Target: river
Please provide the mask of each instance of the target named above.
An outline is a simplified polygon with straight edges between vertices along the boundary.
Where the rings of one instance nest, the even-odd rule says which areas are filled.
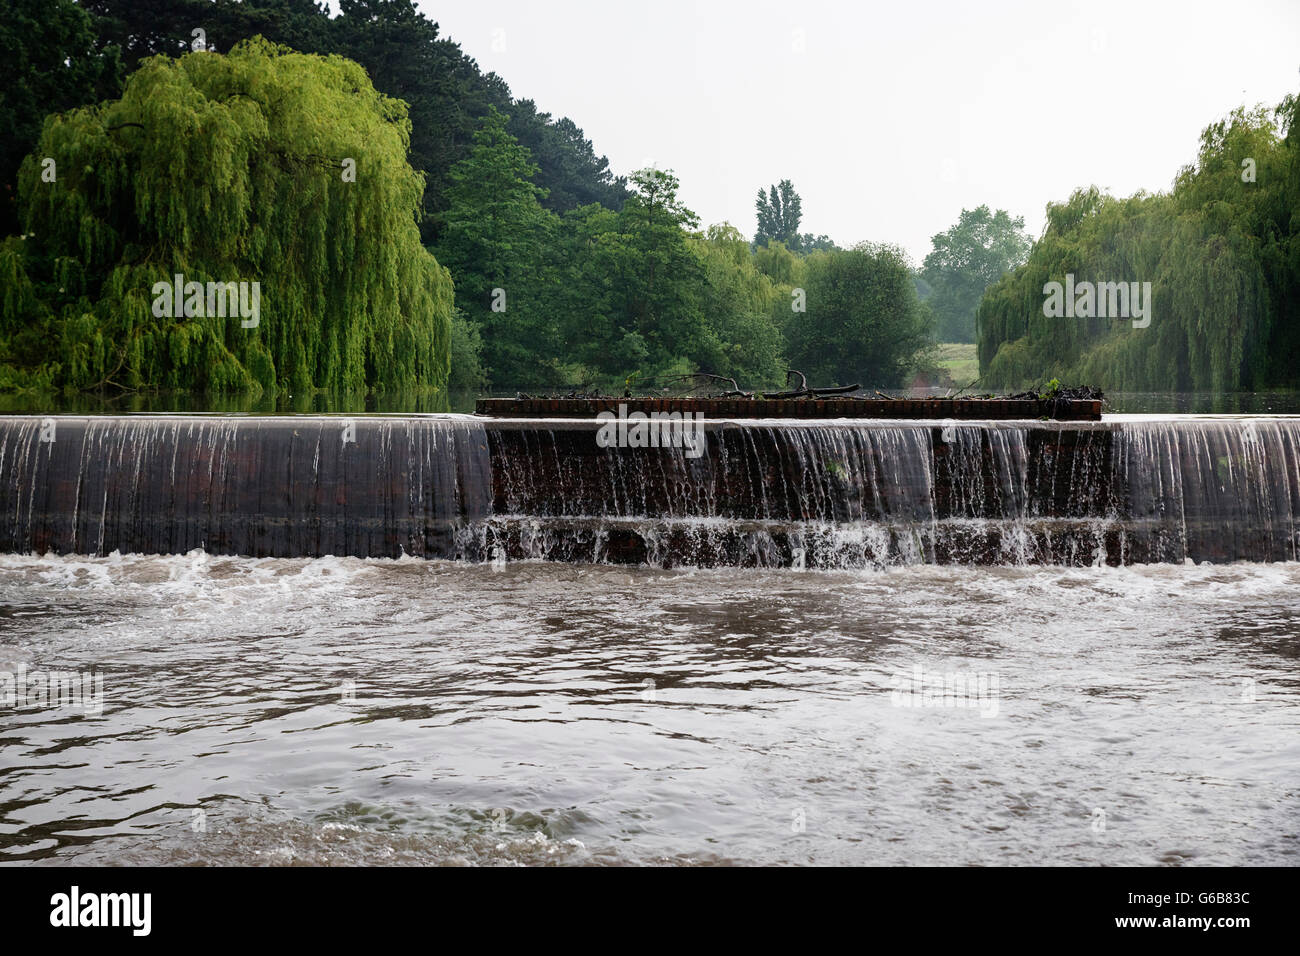
[[[437,560],[217,558],[197,551],[182,556],[0,556],[0,669],[14,694],[0,709],[0,861],[109,864],[1295,864],[1300,846],[1300,566],[1294,563],[1063,568],[906,566],[844,571],[655,569],[526,561],[478,565]],[[35,687],[52,669],[88,677],[86,697],[70,707],[16,692],[18,674]]]

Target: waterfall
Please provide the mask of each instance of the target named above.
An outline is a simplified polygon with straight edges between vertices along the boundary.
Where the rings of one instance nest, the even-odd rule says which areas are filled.
[[[509,552],[544,558],[561,525],[574,529],[563,545],[566,559],[645,561],[652,564],[862,566],[942,561],[1032,559],[1018,543],[1007,556],[1001,536],[996,536],[989,554],[988,529],[1023,522],[1028,516],[1029,427],[1002,422],[944,427],[930,422],[784,422],[778,423],[718,423],[707,427],[708,453],[692,460],[681,449],[597,449],[587,428],[567,423],[530,423],[490,430],[498,490],[492,525]],[[520,526],[530,529],[526,539],[512,532]],[[538,534],[542,523],[553,533]]]
[[[1296,559],[1297,448],[1300,420],[1180,418],[1092,423],[1020,422],[849,422],[713,423],[708,428],[708,454],[690,460],[682,449],[598,449],[587,426],[564,422],[495,423],[489,433],[497,492],[490,534],[505,552],[522,557],[703,565],[859,567],[922,563],[1080,564]]]
[[[485,432],[481,423],[429,418],[349,420],[332,418],[122,418],[0,419],[0,551],[104,554],[109,552],[182,553],[199,547],[213,553],[267,556],[339,555],[396,557],[402,554],[478,558],[467,526],[487,514],[490,473]]]
[[[1210,560],[1284,561],[1298,558],[1297,520],[1300,503],[1300,421],[1289,419],[1200,419],[1190,417],[1173,421],[1145,421],[1126,426],[1116,464],[1116,482],[1127,488],[1127,512],[1133,521],[1147,524],[1147,549],[1140,558],[1150,561]]]
[[[1099,422],[716,421],[705,424],[705,452],[693,458],[686,448],[601,448],[593,421],[498,420],[434,416],[394,418],[234,418],[228,417],[0,418],[0,552],[208,552],[265,556],[417,556],[477,560],[504,558],[710,566],[876,567],[922,563],[1070,564],[1297,559],[1300,492],[1300,420],[1285,418],[1117,418]]]

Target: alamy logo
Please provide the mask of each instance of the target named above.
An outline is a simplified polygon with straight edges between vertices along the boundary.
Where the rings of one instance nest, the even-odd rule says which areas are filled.
[[[151,893],[81,893],[78,886],[73,885],[69,893],[54,894],[51,898],[50,925],[56,927],[130,927],[136,937],[148,936],[151,931]]]
[[[0,671],[0,708],[30,709],[59,708],[78,709],[91,716],[102,716],[104,705],[104,678],[102,672],[42,671],[28,671],[25,666],[19,666],[16,672]]]
[[[241,317],[241,327],[249,329],[258,327],[260,320],[260,281],[218,282],[185,282],[183,274],[175,274],[173,282],[159,281],[152,288],[153,300],[152,311],[155,318],[208,317]]]
[[[921,664],[916,664],[910,675],[899,673],[891,676],[891,702],[895,707],[914,708],[963,708],[979,710],[981,718],[997,717],[999,709],[1000,678],[998,674],[982,672],[926,672]]]
[[[1043,314],[1050,318],[1131,318],[1133,328],[1146,328],[1151,324],[1152,282],[1099,282],[1083,281],[1076,283],[1073,273],[1066,275],[1064,284],[1051,280],[1043,286],[1044,301]]]
[[[628,413],[626,404],[619,403],[617,416],[613,411],[601,411],[596,418],[603,423],[597,434],[597,444],[602,448],[684,448],[686,458],[699,458],[705,450],[704,415],[700,413],[664,412],[634,412]]]

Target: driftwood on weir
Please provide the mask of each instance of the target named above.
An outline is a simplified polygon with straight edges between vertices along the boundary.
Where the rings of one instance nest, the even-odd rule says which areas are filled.
[[[833,395],[844,395],[860,390],[861,386],[857,384],[846,386],[819,388],[809,388],[805,374],[797,370],[789,369],[786,374],[786,381],[788,385],[792,376],[797,375],[800,380],[799,387],[791,391],[768,393],[764,393],[764,398],[776,400],[807,398],[815,398]]]
[[[689,393],[705,388],[713,382],[729,384],[729,389],[708,397],[715,398],[731,398],[754,399],[755,393],[741,388],[735,378],[706,372],[696,372],[659,380],[654,389],[667,395],[675,382],[680,388],[683,383],[695,382],[684,390]],[[786,371],[786,385],[796,376],[800,379],[798,387],[787,391],[763,393],[761,398],[773,400],[814,399],[832,396],[847,396],[862,389],[859,384],[829,387],[808,387],[806,374],[798,370],[791,369]],[[594,399],[602,397],[598,390],[590,391],[592,383],[585,382],[574,385],[557,386],[550,389],[553,394],[560,391],[562,397],[568,399]],[[622,398],[633,399],[632,376],[628,377]],[[516,395],[516,401],[527,401],[537,397],[520,391]],[[883,400],[891,397],[876,392]]]
[[[730,383],[732,389],[720,393],[718,397],[725,398],[731,397],[752,398],[754,393],[742,390],[734,378],[710,373],[699,372],[681,376],[686,379],[695,378]]]

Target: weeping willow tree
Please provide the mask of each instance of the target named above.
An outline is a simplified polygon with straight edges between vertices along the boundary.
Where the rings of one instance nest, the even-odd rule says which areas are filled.
[[[977,314],[979,358],[985,386],[1016,388],[1055,378],[1118,390],[1228,390],[1300,384],[1292,360],[1300,333],[1296,302],[1300,295],[1300,130],[1296,121],[1297,99],[1290,97],[1275,110],[1240,110],[1204,130],[1196,162],[1180,171],[1171,192],[1117,199],[1092,188],[1075,191],[1065,203],[1048,205],[1047,224],[1026,265],[1004,277],[986,292]],[[1078,282],[1151,282],[1151,316],[1147,327],[1136,327],[1129,318],[1064,318],[1044,315],[1045,285],[1064,282],[1068,274]]]
[[[424,181],[407,163],[410,126],[405,103],[377,93],[363,69],[346,58],[300,55],[257,37],[223,55],[207,52],[149,59],[128,79],[121,99],[48,117],[38,147],[20,169],[19,190],[25,233],[0,245],[0,388],[153,388],[212,392],[437,390],[447,383],[452,285],[449,275],[421,245],[416,219]],[[261,292],[256,315],[186,296],[184,308],[160,300],[179,275],[182,283],[245,283]]]

